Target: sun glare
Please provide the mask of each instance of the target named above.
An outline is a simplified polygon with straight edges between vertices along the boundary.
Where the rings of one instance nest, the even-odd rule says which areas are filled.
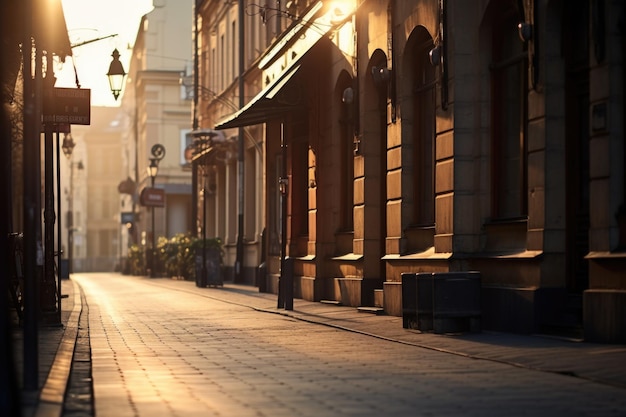
[[[118,49],[120,53],[120,60],[127,71],[129,67],[131,54],[131,49],[136,37],[141,17],[152,9],[152,0],[134,0],[130,1],[120,0],[62,0],[70,42],[74,46],[72,50],[73,56],[62,65],[56,74],[57,78],[56,87],[76,87],[76,77],[81,88],[88,88],[92,90],[91,94],[93,106],[119,106],[120,100],[115,100],[110,90],[108,79],[106,74],[111,60],[111,54],[114,49]],[[84,42],[95,40],[89,43]]]

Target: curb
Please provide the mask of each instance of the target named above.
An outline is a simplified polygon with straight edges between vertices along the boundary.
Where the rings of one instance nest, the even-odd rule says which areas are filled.
[[[82,311],[82,303],[80,289],[74,281],[71,280],[74,290],[74,304],[68,320],[65,326],[65,330],[54,359],[52,366],[45,382],[41,390],[38,405],[34,414],[35,417],[61,417],[63,410],[63,406],[71,369],[78,332],[78,324],[80,315]]]

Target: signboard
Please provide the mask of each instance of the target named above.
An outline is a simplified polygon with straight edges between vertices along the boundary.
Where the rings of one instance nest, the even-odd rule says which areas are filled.
[[[142,190],[140,197],[140,204],[144,206],[151,207],[165,207],[165,191],[162,189],[147,187]]]
[[[63,124],[90,125],[90,112],[91,108],[90,99],[90,89],[60,88],[53,88],[44,90],[43,107],[42,122],[47,123]]]
[[[121,215],[121,224],[125,224],[134,223],[134,213],[132,212],[122,212]]]

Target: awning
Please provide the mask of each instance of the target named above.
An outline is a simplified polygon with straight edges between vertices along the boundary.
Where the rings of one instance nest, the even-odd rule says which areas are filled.
[[[327,0],[320,0],[313,4],[306,14],[284,33],[279,38],[268,50],[259,62],[259,67],[263,72],[263,78],[270,80],[262,91],[237,112],[218,122],[215,129],[223,129],[260,124],[289,112],[298,110],[298,106],[291,100],[284,98],[289,98],[289,83],[297,74],[301,66],[303,57],[307,55],[317,44],[333,30],[343,25],[356,9],[356,2],[347,0],[341,3],[345,6],[342,10],[340,4]]]
[[[71,56],[72,52],[62,4],[61,0],[36,0],[32,2],[33,6],[33,30],[36,41],[42,49],[55,54],[64,62],[66,56]]]
[[[263,123],[297,108],[292,102],[280,100],[278,96],[281,90],[296,74],[301,65],[295,65],[280,77],[271,83],[256,96],[244,107],[240,110],[219,122],[214,129],[226,129],[236,127],[248,126]]]
[[[36,40],[38,49],[44,50],[58,56],[60,60],[64,61],[66,57],[72,54],[68,32],[62,6],[61,0],[32,0],[28,2],[20,0],[1,0],[0,5],[0,38],[4,43],[3,50],[4,54],[2,58],[4,62],[3,71],[0,78],[9,88],[0,91],[0,99],[3,103],[12,99],[15,93],[14,88],[20,69],[22,58],[20,46],[25,40],[24,25],[27,11],[34,10],[30,16],[32,23],[32,30],[28,37],[32,37]]]

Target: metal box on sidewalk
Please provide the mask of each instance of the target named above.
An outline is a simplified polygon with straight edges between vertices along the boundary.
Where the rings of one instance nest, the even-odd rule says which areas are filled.
[[[61,259],[60,262],[60,278],[64,279],[68,279],[70,274],[69,273],[69,259]]]
[[[402,306],[403,328],[417,329],[417,285],[416,274],[408,272],[401,274],[402,285],[401,289],[402,299]]]
[[[215,286],[223,286],[223,280],[221,272],[221,257],[219,249],[213,248],[204,248],[204,255],[201,247],[196,252],[195,262],[196,266],[195,270],[196,274],[196,284],[198,287]],[[203,260],[204,264],[205,268],[203,268]]]
[[[419,273],[402,273],[403,327],[439,333],[461,332],[466,331],[477,332],[481,330],[481,284],[480,273],[475,271],[467,272]]]
[[[432,279],[432,330],[436,333],[463,332],[467,331],[476,332],[481,331],[481,277],[479,272],[475,271],[434,273]]]
[[[432,284],[432,273],[402,273],[402,300],[403,322],[403,328],[423,330],[426,326],[432,328]],[[425,324],[424,320],[430,320]]]

